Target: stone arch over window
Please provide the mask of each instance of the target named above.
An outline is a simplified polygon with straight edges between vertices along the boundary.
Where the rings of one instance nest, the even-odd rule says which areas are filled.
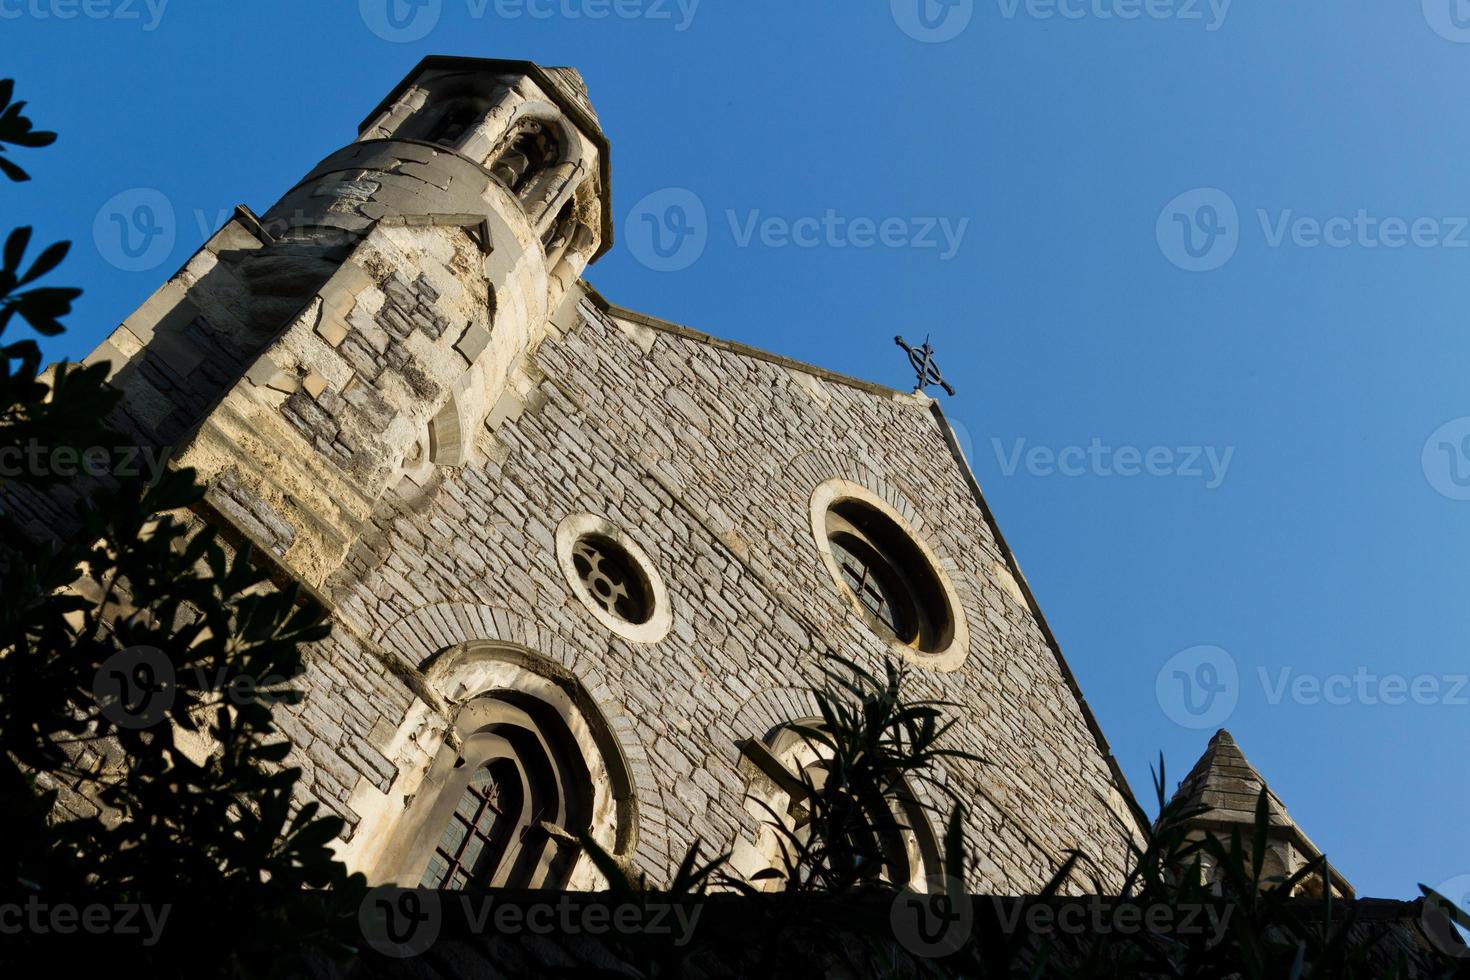
[[[631,775],[619,741],[589,694],[566,669],[522,647],[480,641],[453,648],[434,658],[424,673],[430,687],[442,695],[450,724],[420,783],[397,822],[377,877],[400,885],[450,888],[499,887],[586,889],[601,887],[602,879],[577,839],[584,832],[619,861],[629,863],[637,843],[636,799]]]
[[[486,165],[497,179],[516,195],[523,197],[532,184],[563,158],[563,141],[559,128],[554,121],[528,117],[517,123],[487,160]]]
[[[781,724],[759,739],[747,739],[741,749],[741,766],[747,777],[745,808],[759,826],[754,841],[738,841],[731,858],[732,868],[768,891],[784,887],[781,879],[761,875],[767,868],[786,873],[792,839],[773,825],[779,819],[789,833],[802,840],[808,832],[806,799],[824,785],[830,750],[798,729],[822,727],[822,719],[811,717]],[[925,806],[902,777],[895,777],[897,784],[888,794],[875,787],[861,803],[866,825],[860,839],[852,841],[855,850],[877,856],[869,874],[877,880],[923,892],[943,874],[942,854]]]
[[[586,192],[591,192],[592,216],[597,213],[597,179],[584,156],[584,141],[559,110],[549,103],[533,101],[520,104],[492,149],[483,159],[483,166],[520,201],[545,246],[557,237],[559,219],[566,216],[566,206],[571,202],[577,222],[568,222],[563,229],[569,238],[575,234],[576,225],[589,218]]]

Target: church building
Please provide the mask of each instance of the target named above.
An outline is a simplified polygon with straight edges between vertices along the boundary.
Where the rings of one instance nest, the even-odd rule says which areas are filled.
[[[791,776],[817,761],[788,727],[816,713],[810,692],[831,652],[878,671],[886,657],[909,665],[909,696],[954,702],[950,744],[987,762],[942,761],[941,780],[966,804],[971,893],[1034,894],[1074,849],[1089,855],[1088,873],[1116,887],[1140,833],[1121,772],[936,402],[744,346],[617,305],[582,277],[614,244],[610,147],[578,71],[513,61],[430,56],[393,88],[347,140],[260,216],[243,207],[94,352],[124,396],[119,423],[144,446],[167,447],[209,487],[201,518],[255,548],[278,582],[296,582],[330,612],[332,636],[308,650],[303,704],[276,710],[304,794],[347,821],[338,853],[372,884],[599,888],[603,880],[576,839],[586,832],[628,869],[666,883],[696,839],[750,876],[778,860],[768,812],[793,808]],[[889,879],[925,889],[940,872],[934,801],[915,785],[902,832],[884,844]],[[1223,734],[1181,791],[1249,813],[1260,779]],[[1275,856],[1284,871],[1316,853],[1303,834],[1284,824]],[[54,519],[42,500],[26,516],[39,528]]]

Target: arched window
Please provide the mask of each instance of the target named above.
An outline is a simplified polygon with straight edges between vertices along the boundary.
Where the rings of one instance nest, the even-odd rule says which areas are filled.
[[[474,773],[436,846],[421,882],[424,887],[461,889],[492,882],[512,854],[520,834],[528,823],[527,801],[513,764],[509,760],[499,759],[481,766]]]
[[[637,842],[637,815],[631,774],[617,738],[587,691],[561,666],[520,647],[480,641],[447,650],[424,668],[426,681],[454,710],[439,727],[433,752],[398,810],[382,814],[391,823],[369,877],[402,885],[456,890],[492,887],[574,889],[604,888],[605,881],[581,845],[584,834],[619,860],[628,860]],[[432,737],[436,729],[430,724],[415,731]]]
[[[420,882],[425,886],[447,888],[484,887],[563,887],[581,853],[576,836],[591,828],[593,787],[586,757],[564,718],[547,703],[517,691],[498,691],[477,698],[464,707],[457,721],[466,733],[438,811],[437,841]]]
[[[477,122],[480,116],[479,108],[469,100],[460,99],[453,101],[440,119],[431,135],[430,141],[449,146],[456,145],[470,128]]]
[[[396,134],[398,138],[414,139],[454,148],[461,144],[469,132],[478,124],[490,107],[489,100],[480,94],[438,95],[407,119]]]
[[[830,751],[789,724],[781,726],[764,739],[749,739],[741,751],[752,776],[747,795],[747,809],[761,825],[757,836],[755,865],[742,869],[768,891],[781,888],[788,873],[803,871],[792,866],[795,848],[810,842],[814,819],[822,818],[812,803],[812,797],[826,792]],[[836,849],[852,862],[851,872],[858,877],[926,891],[931,877],[942,873],[939,847],[923,807],[900,776],[883,786],[853,787],[860,814],[845,824],[844,839]],[[805,727],[819,727],[819,719],[793,723]]]
[[[514,193],[523,198],[534,184],[536,179],[559,161],[562,148],[557,135],[550,125],[536,120],[530,120],[519,125],[486,163],[492,175]]]

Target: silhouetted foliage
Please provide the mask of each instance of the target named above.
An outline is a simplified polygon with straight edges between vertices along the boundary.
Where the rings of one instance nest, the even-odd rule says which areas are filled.
[[[299,769],[282,767],[290,748],[272,725],[272,703],[299,700],[290,683],[303,671],[302,646],[328,633],[322,612],[291,591],[274,589],[244,549],[233,553],[189,514],[204,492],[190,469],[166,472],[153,481],[116,475],[90,484],[58,477],[50,468],[6,467],[0,506],[9,494],[64,484],[83,500],[74,513],[76,533],[34,541],[3,511],[0,520],[0,903],[42,908],[138,905],[169,909],[159,944],[81,929],[64,938],[67,956],[106,952],[119,966],[163,976],[290,974],[293,953],[313,946],[341,950],[355,936],[362,881],[348,875],[329,847],[344,823],[292,802]],[[106,364],[43,371],[36,341],[24,339],[0,346],[0,450],[41,446],[49,459],[61,448],[115,447],[128,441],[104,423],[118,396],[105,385]],[[0,271],[0,332],[15,326],[15,316],[43,335],[55,334],[79,289],[31,286],[63,261],[69,243],[51,244],[27,264],[30,228],[9,234]],[[41,148],[56,137],[33,129],[8,79],[0,87],[0,143]],[[59,952],[56,934],[27,928],[3,938],[0,958]],[[28,179],[24,171],[1,155],[0,170],[13,181]],[[62,796],[71,818],[57,817]]]

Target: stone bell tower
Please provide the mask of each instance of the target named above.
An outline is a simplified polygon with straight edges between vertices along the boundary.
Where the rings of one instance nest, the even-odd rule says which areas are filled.
[[[176,463],[200,470],[211,508],[298,581],[319,588],[349,552],[378,500],[425,486],[440,468],[473,460],[478,430],[502,393],[515,362],[532,346],[583,269],[611,246],[608,148],[577,71],[521,62],[431,56],[418,65],[365,120],[355,141],[330,154],[259,218],[244,207],[91,356],[113,363],[112,383],[125,392],[122,425],[146,445],[168,446]]]

